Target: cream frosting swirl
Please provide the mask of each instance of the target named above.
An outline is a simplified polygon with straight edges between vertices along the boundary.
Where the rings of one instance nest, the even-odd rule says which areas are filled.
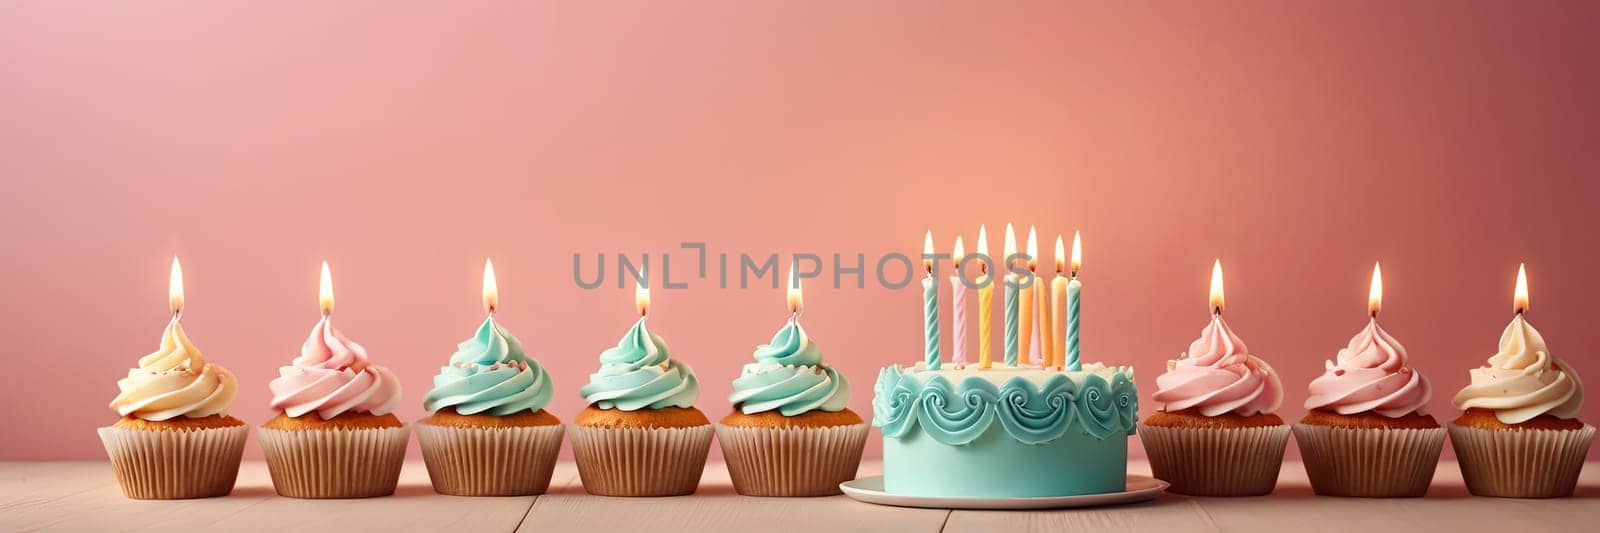
[[[297,417],[315,411],[324,421],[348,412],[382,415],[392,412],[401,399],[401,386],[397,377],[386,368],[370,364],[366,350],[333,327],[330,316],[325,315],[314,327],[301,349],[300,355],[288,366],[280,367],[280,376],[268,383],[273,396],[269,405],[290,417]]]
[[[188,339],[176,315],[166,327],[158,350],[139,359],[137,368],[130,369],[126,377],[118,381],[120,392],[109,405],[121,415],[152,421],[165,421],[180,416],[194,418],[226,414],[237,394],[238,385],[234,375],[223,367],[206,362],[202,354]]]
[[[1195,408],[1204,416],[1215,416],[1230,412],[1245,416],[1274,412],[1281,404],[1284,396],[1279,376],[1265,361],[1249,353],[1243,341],[1231,331],[1219,315],[1213,315],[1212,320],[1181,358],[1168,362],[1168,371],[1157,378],[1157,390],[1153,398],[1166,412]]]
[[[1425,414],[1425,409],[1432,396],[1431,384],[1428,379],[1408,366],[1408,357],[1402,345],[1378,325],[1374,317],[1366,327],[1355,335],[1344,349],[1339,350],[1334,361],[1326,361],[1324,374],[1311,382],[1305,408],[1310,409],[1323,409],[1346,415],[1371,411],[1387,417],[1394,418],[1414,413]]]
[[[601,365],[579,392],[590,404],[603,409],[615,408],[625,411],[671,407],[691,407],[699,395],[698,380],[690,367],[670,357],[670,352],[665,341],[646,328],[645,319],[641,318],[615,346],[602,352],[599,357]]]
[[[1478,408],[1491,410],[1502,423],[1513,424],[1525,422],[1541,415],[1548,415],[1562,419],[1574,418],[1583,404],[1583,387],[1576,372],[1564,361],[1551,355],[1540,333],[1519,312],[1504,331],[1500,339],[1498,352],[1489,358],[1486,366],[1470,370],[1471,382],[1452,398],[1453,405],[1460,409]]]
[[[809,337],[796,320],[791,319],[774,335],[769,344],[760,345],[753,354],[756,361],[745,365],[740,376],[732,382],[734,391],[728,399],[746,415],[777,409],[783,416],[793,416],[815,410],[831,412],[841,411],[847,406],[850,392],[847,379],[835,369],[821,363],[821,350]]]

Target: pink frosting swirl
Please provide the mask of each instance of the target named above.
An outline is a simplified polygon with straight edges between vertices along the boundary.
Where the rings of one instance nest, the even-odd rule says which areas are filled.
[[[345,336],[333,327],[328,316],[324,316],[314,327],[301,349],[300,356],[294,359],[291,365],[280,368],[280,376],[268,383],[273,396],[270,406],[293,418],[314,411],[325,421],[347,412],[368,412],[377,416],[393,412],[401,397],[401,386],[396,376],[388,369],[370,364],[365,349]]]
[[[1244,416],[1273,412],[1281,405],[1283,397],[1281,381],[1270,365],[1249,353],[1241,339],[1230,330],[1219,315],[1213,315],[1211,322],[1178,360],[1168,362],[1168,371],[1157,378],[1157,390],[1153,398],[1164,411],[1176,411],[1195,408],[1204,416],[1216,416],[1231,412]]]
[[[1326,373],[1310,382],[1305,408],[1330,410],[1343,415],[1355,414],[1369,411],[1393,418],[1415,413],[1424,414],[1425,407],[1431,399],[1431,386],[1427,378],[1410,368],[1404,347],[1378,325],[1375,318],[1350,340],[1348,346],[1337,353],[1336,360],[1325,362]]]

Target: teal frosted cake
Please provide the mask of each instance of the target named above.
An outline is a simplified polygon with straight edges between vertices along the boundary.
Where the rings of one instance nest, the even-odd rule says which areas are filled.
[[[1048,497],[1125,491],[1128,436],[1136,431],[1138,399],[1131,368],[1084,364],[1080,372],[1020,367],[1003,367],[929,370],[922,362],[909,367],[893,366],[882,369],[875,388],[873,425],[883,430],[884,486],[888,493],[932,497]]]

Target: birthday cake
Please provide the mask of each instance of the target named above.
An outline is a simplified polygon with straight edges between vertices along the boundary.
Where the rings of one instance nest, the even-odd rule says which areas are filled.
[[[1136,431],[1138,403],[1132,368],[1085,364],[1080,371],[1060,371],[1034,367],[948,368],[933,370],[920,363],[907,368],[896,365],[882,369],[875,388],[873,425],[882,429],[885,491],[910,496],[1007,498],[1065,496],[1125,491],[1128,436]]]

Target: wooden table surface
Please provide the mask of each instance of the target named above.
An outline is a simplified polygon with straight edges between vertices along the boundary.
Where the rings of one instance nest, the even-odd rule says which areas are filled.
[[[700,491],[694,496],[648,499],[600,497],[584,494],[573,463],[558,465],[550,494],[536,497],[484,498],[442,496],[433,492],[421,461],[407,462],[395,497],[360,500],[297,500],[275,496],[264,462],[246,461],[232,496],[200,500],[134,501],[123,498],[107,462],[0,462],[0,531],[197,530],[258,531],[566,531],[809,531],[936,532],[1060,530],[1129,531],[1338,531],[1511,531],[1515,533],[1593,531],[1600,527],[1600,463],[1587,464],[1575,497],[1556,500],[1522,500],[1470,497],[1453,460],[1441,463],[1428,498],[1383,500],[1319,497],[1312,495],[1299,462],[1287,462],[1275,495],[1252,498],[1194,498],[1166,493],[1149,503],[1117,507],[1051,511],[956,511],[886,507],[857,502],[841,496],[818,498],[754,498],[735,495],[722,463],[708,465]],[[881,463],[863,463],[862,476],[881,473]],[[1148,464],[1137,460],[1130,465],[1130,473],[1149,474]]]

